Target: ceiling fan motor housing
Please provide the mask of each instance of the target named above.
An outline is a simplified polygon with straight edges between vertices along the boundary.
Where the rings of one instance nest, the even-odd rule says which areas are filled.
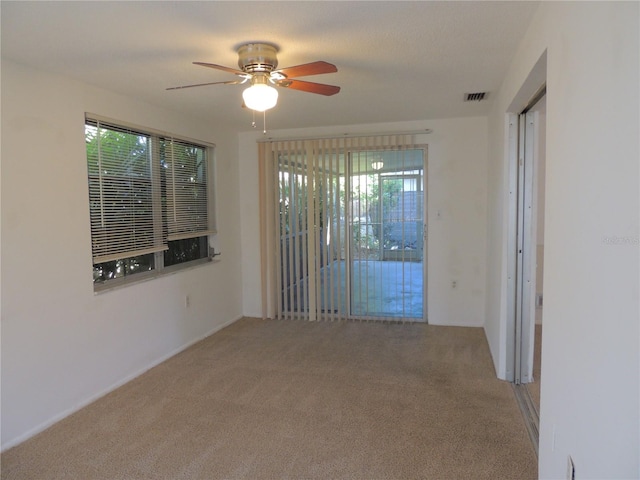
[[[239,47],[238,52],[239,57],[238,64],[241,70],[247,73],[257,73],[264,72],[269,73],[275,69],[278,63],[277,58],[277,48],[273,45],[261,43],[249,43]]]

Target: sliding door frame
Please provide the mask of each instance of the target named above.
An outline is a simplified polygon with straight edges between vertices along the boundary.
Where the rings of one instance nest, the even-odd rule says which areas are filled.
[[[507,364],[506,379],[516,384],[529,383],[533,381],[533,361],[535,330],[536,248],[536,221],[537,217],[536,190],[537,181],[536,176],[538,132],[538,113],[529,110],[547,93],[544,86],[520,114],[509,115],[509,148],[511,163],[509,182],[510,199],[509,208],[507,267],[508,272],[507,295],[507,309],[510,320],[508,324],[507,337],[513,340],[507,342]]]
[[[427,254],[428,250],[427,225],[428,170],[427,145],[403,141],[392,143],[394,135],[378,136],[391,143],[367,143],[367,139],[328,139],[329,143],[316,143],[313,139],[281,142],[263,142],[259,149],[261,250],[262,308],[263,318],[306,318],[310,320],[360,318],[370,320],[427,321]],[[353,316],[351,295],[352,219],[349,204],[354,152],[373,152],[378,151],[419,151],[421,175],[414,175],[421,180],[422,201],[421,212],[423,225],[422,232],[422,255],[421,282],[422,318],[375,316]],[[281,215],[278,215],[278,192],[281,188],[280,165],[282,160],[278,153],[283,151],[292,158],[302,155],[304,159],[295,169],[299,168],[309,186],[313,186],[315,181],[323,182],[323,188],[340,188],[342,176],[344,191],[344,212],[335,216],[333,211],[329,214],[323,213],[322,220],[329,228],[340,230],[336,244],[324,246],[316,243],[325,233],[316,231],[316,225],[320,225],[317,191],[312,188],[306,188],[306,210],[304,221],[307,234],[303,251],[295,253],[303,255],[302,263],[309,262],[309,270],[304,272],[302,280],[296,279],[305,291],[296,294],[294,311],[288,311],[283,304],[282,292],[278,292],[284,280],[281,262],[288,260],[282,258]],[[332,285],[329,292],[319,291],[322,278],[316,276],[322,269],[320,254],[326,255],[324,260],[341,262],[341,249],[344,247],[345,293],[344,303],[340,298],[334,298],[335,289],[340,290],[341,278],[336,279],[330,272]],[[340,207],[338,191],[321,194],[324,202],[335,202]],[[344,220],[344,227],[340,227],[341,215]],[[342,158],[345,164],[341,171],[340,162]],[[334,309],[334,301],[340,304]],[[376,135],[369,137],[378,140]],[[289,159],[289,163],[298,161]],[[331,172],[324,172],[327,167]]]

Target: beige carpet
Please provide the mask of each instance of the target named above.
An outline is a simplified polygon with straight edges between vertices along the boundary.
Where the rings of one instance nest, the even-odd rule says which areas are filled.
[[[359,479],[534,479],[537,475],[536,458],[510,385],[496,379],[482,329],[352,322],[316,323],[243,319],[164,363],[37,436],[2,454],[2,479],[231,479],[338,478]]]

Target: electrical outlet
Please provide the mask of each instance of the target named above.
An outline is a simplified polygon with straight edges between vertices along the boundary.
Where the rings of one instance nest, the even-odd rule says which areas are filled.
[[[457,282],[456,280],[452,280],[451,285],[452,288],[456,288],[457,286]]]
[[[190,296],[186,294],[184,300],[185,308],[189,308],[190,306]]]
[[[575,472],[575,466],[572,458],[569,454],[567,461],[567,477],[566,475],[567,480],[574,480],[576,479]]]

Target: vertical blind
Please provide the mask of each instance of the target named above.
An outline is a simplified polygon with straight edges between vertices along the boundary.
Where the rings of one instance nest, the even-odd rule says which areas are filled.
[[[385,265],[386,271],[374,272],[369,256],[382,260],[381,230],[370,212],[383,210],[372,203],[381,201],[379,182],[383,174],[383,155],[395,154],[395,168],[401,173],[412,169],[410,150],[416,148],[413,135],[379,135],[373,136],[259,142],[261,257],[263,318],[341,319],[351,317],[374,317],[380,319],[411,317],[408,306],[402,305],[407,278],[401,271],[400,284],[394,285],[400,303],[390,313],[377,305],[372,293],[383,284],[391,263]],[[422,162],[415,170],[423,169]],[[397,253],[405,256],[404,249]]]
[[[208,235],[215,232],[210,227],[208,189],[207,147],[87,118],[85,123],[88,169],[92,248],[94,264],[167,250],[169,241]]]

